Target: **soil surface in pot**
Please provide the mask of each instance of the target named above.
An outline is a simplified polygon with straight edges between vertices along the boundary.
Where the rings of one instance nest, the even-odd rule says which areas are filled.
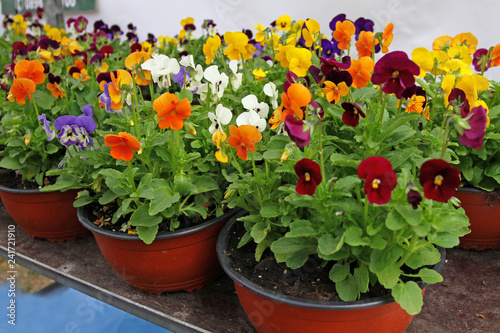
[[[287,267],[285,263],[278,263],[269,249],[266,249],[259,263],[255,259],[255,244],[252,242],[238,249],[237,245],[244,233],[244,228],[243,223],[237,223],[233,228],[236,237],[230,237],[229,249],[226,252],[230,263],[235,271],[240,273],[252,282],[265,288],[282,294],[305,299],[309,299],[321,301],[341,301],[335,289],[335,285],[329,278],[329,271],[333,265],[332,261],[323,267],[324,261],[320,258],[316,256],[311,256],[307,262],[300,269],[291,269]],[[368,292],[360,296],[361,300],[390,295],[390,290],[386,289],[377,282],[374,286],[370,285]],[[404,270],[408,273],[415,273],[408,269]]]
[[[20,175],[17,175],[15,171],[8,169],[0,168],[0,185],[13,189],[38,189],[41,187],[35,182],[23,181]],[[56,177],[46,177],[44,180],[44,185],[49,185],[55,182]]]
[[[105,205],[94,202],[84,207],[88,216],[90,221],[100,228],[110,231],[117,232],[125,232],[122,227],[130,218],[130,214],[120,217],[116,223],[111,223],[114,214],[118,208],[118,204],[114,201]],[[180,224],[175,230],[180,230],[200,224],[213,218],[213,216],[208,217],[205,221],[200,214],[190,217],[188,217],[181,215],[178,220]],[[158,234],[168,232],[170,231],[170,220],[165,220],[159,224]]]

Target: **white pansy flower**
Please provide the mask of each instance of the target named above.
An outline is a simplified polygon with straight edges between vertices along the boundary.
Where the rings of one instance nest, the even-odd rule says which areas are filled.
[[[183,56],[179,62],[180,65],[184,67],[188,67],[195,68],[194,59],[193,55],[192,54],[188,54],[190,55]]]
[[[157,83],[161,88],[169,87],[171,84],[171,80],[170,75],[174,74],[178,74],[180,70],[180,66],[177,60],[162,54],[153,54],[151,59],[149,59],[142,64],[141,68],[145,70],[150,70],[153,82]]]
[[[215,111],[215,115],[213,112],[208,112],[208,117],[211,121],[212,122],[209,128],[209,133],[213,134],[219,129],[223,132],[222,128],[221,130],[221,125],[228,125],[232,118],[232,111],[220,104],[218,104]]]
[[[276,89],[276,85],[272,82],[268,82],[270,83],[265,84],[263,90],[266,95],[270,97],[271,97],[271,101],[273,109],[279,108],[278,107],[278,101],[277,103],[278,97],[278,90]]]
[[[229,85],[229,80],[228,76],[224,73],[220,74],[217,65],[213,65],[204,70],[204,78],[210,82],[210,90],[213,95],[217,95],[219,99],[223,96],[225,88]]]
[[[257,98],[255,95],[251,94],[241,99],[244,108],[250,111],[254,111],[262,118],[267,118],[269,111],[269,105],[264,102],[259,103]]]
[[[237,117],[236,122],[237,126],[246,125],[251,125],[255,127],[262,133],[265,129],[267,124],[266,120],[260,117],[256,112],[252,110],[252,111],[243,112]]]
[[[232,73],[230,77],[231,83],[231,84],[233,91],[236,91],[241,87],[242,83],[243,73],[238,73],[238,61],[236,60],[231,60],[229,63],[229,69],[230,67]]]

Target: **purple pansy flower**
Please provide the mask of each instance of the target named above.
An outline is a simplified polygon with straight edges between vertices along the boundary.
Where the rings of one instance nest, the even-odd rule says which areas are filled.
[[[50,123],[46,118],[46,116],[43,112],[38,118],[39,120],[43,125],[43,127],[47,135],[47,140],[50,141],[55,138],[56,135],[54,131],[49,127]]]
[[[93,145],[93,139],[87,134],[94,132],[96,125],[92,117],[93,115],[91,103],[82,108],[83,115],[78,116],[64,115],[55,120],[54,126],[59,132],[58,136],[62,144],[65,146],[79,144],[79,150],[83,150]]]

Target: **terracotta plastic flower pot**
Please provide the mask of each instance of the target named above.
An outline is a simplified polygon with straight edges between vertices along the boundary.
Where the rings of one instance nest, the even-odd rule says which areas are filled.
[[[98,227],[88,219],[89,210],[81,206],[78,210],[78,217],[81,223],[93,233],[101,252],[112,268],[117,272],[119,276],[135,289],[150,294],[160,294],[164,292],[183,290],[190,291],[201,288],[211,282],[221,274],[222,270],[216,256],[216,244],[219,233],[223,226],[237,211],[231,210],[221,216],[195,226],[171,232],[158,234],[154,241],[149,245],[145,244],[138,236],[106,230]]]
[[[500,248],[500,194],[498,191],[490,192],[483,191],[472,187],[459,188],[455,196],[460,200],[465,212],[469,219],[471,232],[460,238],[460,242],[459,247],[465,249],[483,250]]]
[[[90,232],[83,227],[79,222],[77,216],[77,209],[73,207],[73,203],[79,191],[75,190],[66,191],[42,192],[36,189],[12,189],[4,186],[0,186],[0,196],[4,206],[11,217],[20,227],[24,231],[33,238],[45,239],[51,242],[56,242],[69,241],[90,235]]]
[[[363,332],[378,333],[389,333],[404,332],[411,322],[414,316],[410,315],[404,310],[389,296],[349,302],[319,301],[297,298],[266,289],[250,281],[240,273],[233,269],[226,254],[230,237],[234,234],[233,227],[237,223],[234,217],[222,230],[218,240],[217,249],[218,257],[225,272],[233,279],[240,303],[258,333],[295,332],[340,332],[359,333]],[[445,258],[444,249],[440,249],[442,260],[433,268],[439,272],[443,269]],[[423,289],[426,284],[419,284]]]

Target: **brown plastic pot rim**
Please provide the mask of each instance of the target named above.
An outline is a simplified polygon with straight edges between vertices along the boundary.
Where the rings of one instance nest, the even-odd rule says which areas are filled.
[[[227,248],[230,232],[233,226],[238,223],[237,219],[247,213],[244,211],[240,211],[231,218],[221,231],[217,243],[217,255],[222,268],[225,272],[234,282],[256,294],[276,302],[282,303],[287,305],[311,309],[326,310],[351,310],[364,309],[391,303],[395,301],[392,296],[384,296],[376,297],[364,300],[348,301],[320,301],[295,297],[282,294],[262,287],[249,280],[240,273],[232,269],[225,252]],[[436,246],[441,254],[441,260],[432,268],[438,272],[442,272],[446,257],[446,252],[444,248]],[[418,285],[422,290],[430,284],[419,281]]]
[[[238,209],[232,209],[220,216],[212,219],[201,224],[179,230],[157,234],[156,239],[165,239],[188,235],[207,228],[222,222],[225,220],[230,218],[240,210]],[[77,208],[77,216],[81,224],[86,228],[92,232],[100,235],[116,239],[142,241],[138,235],[128,234],[108,230],[100,228],[90,221],[85,213],[85,206]]]

